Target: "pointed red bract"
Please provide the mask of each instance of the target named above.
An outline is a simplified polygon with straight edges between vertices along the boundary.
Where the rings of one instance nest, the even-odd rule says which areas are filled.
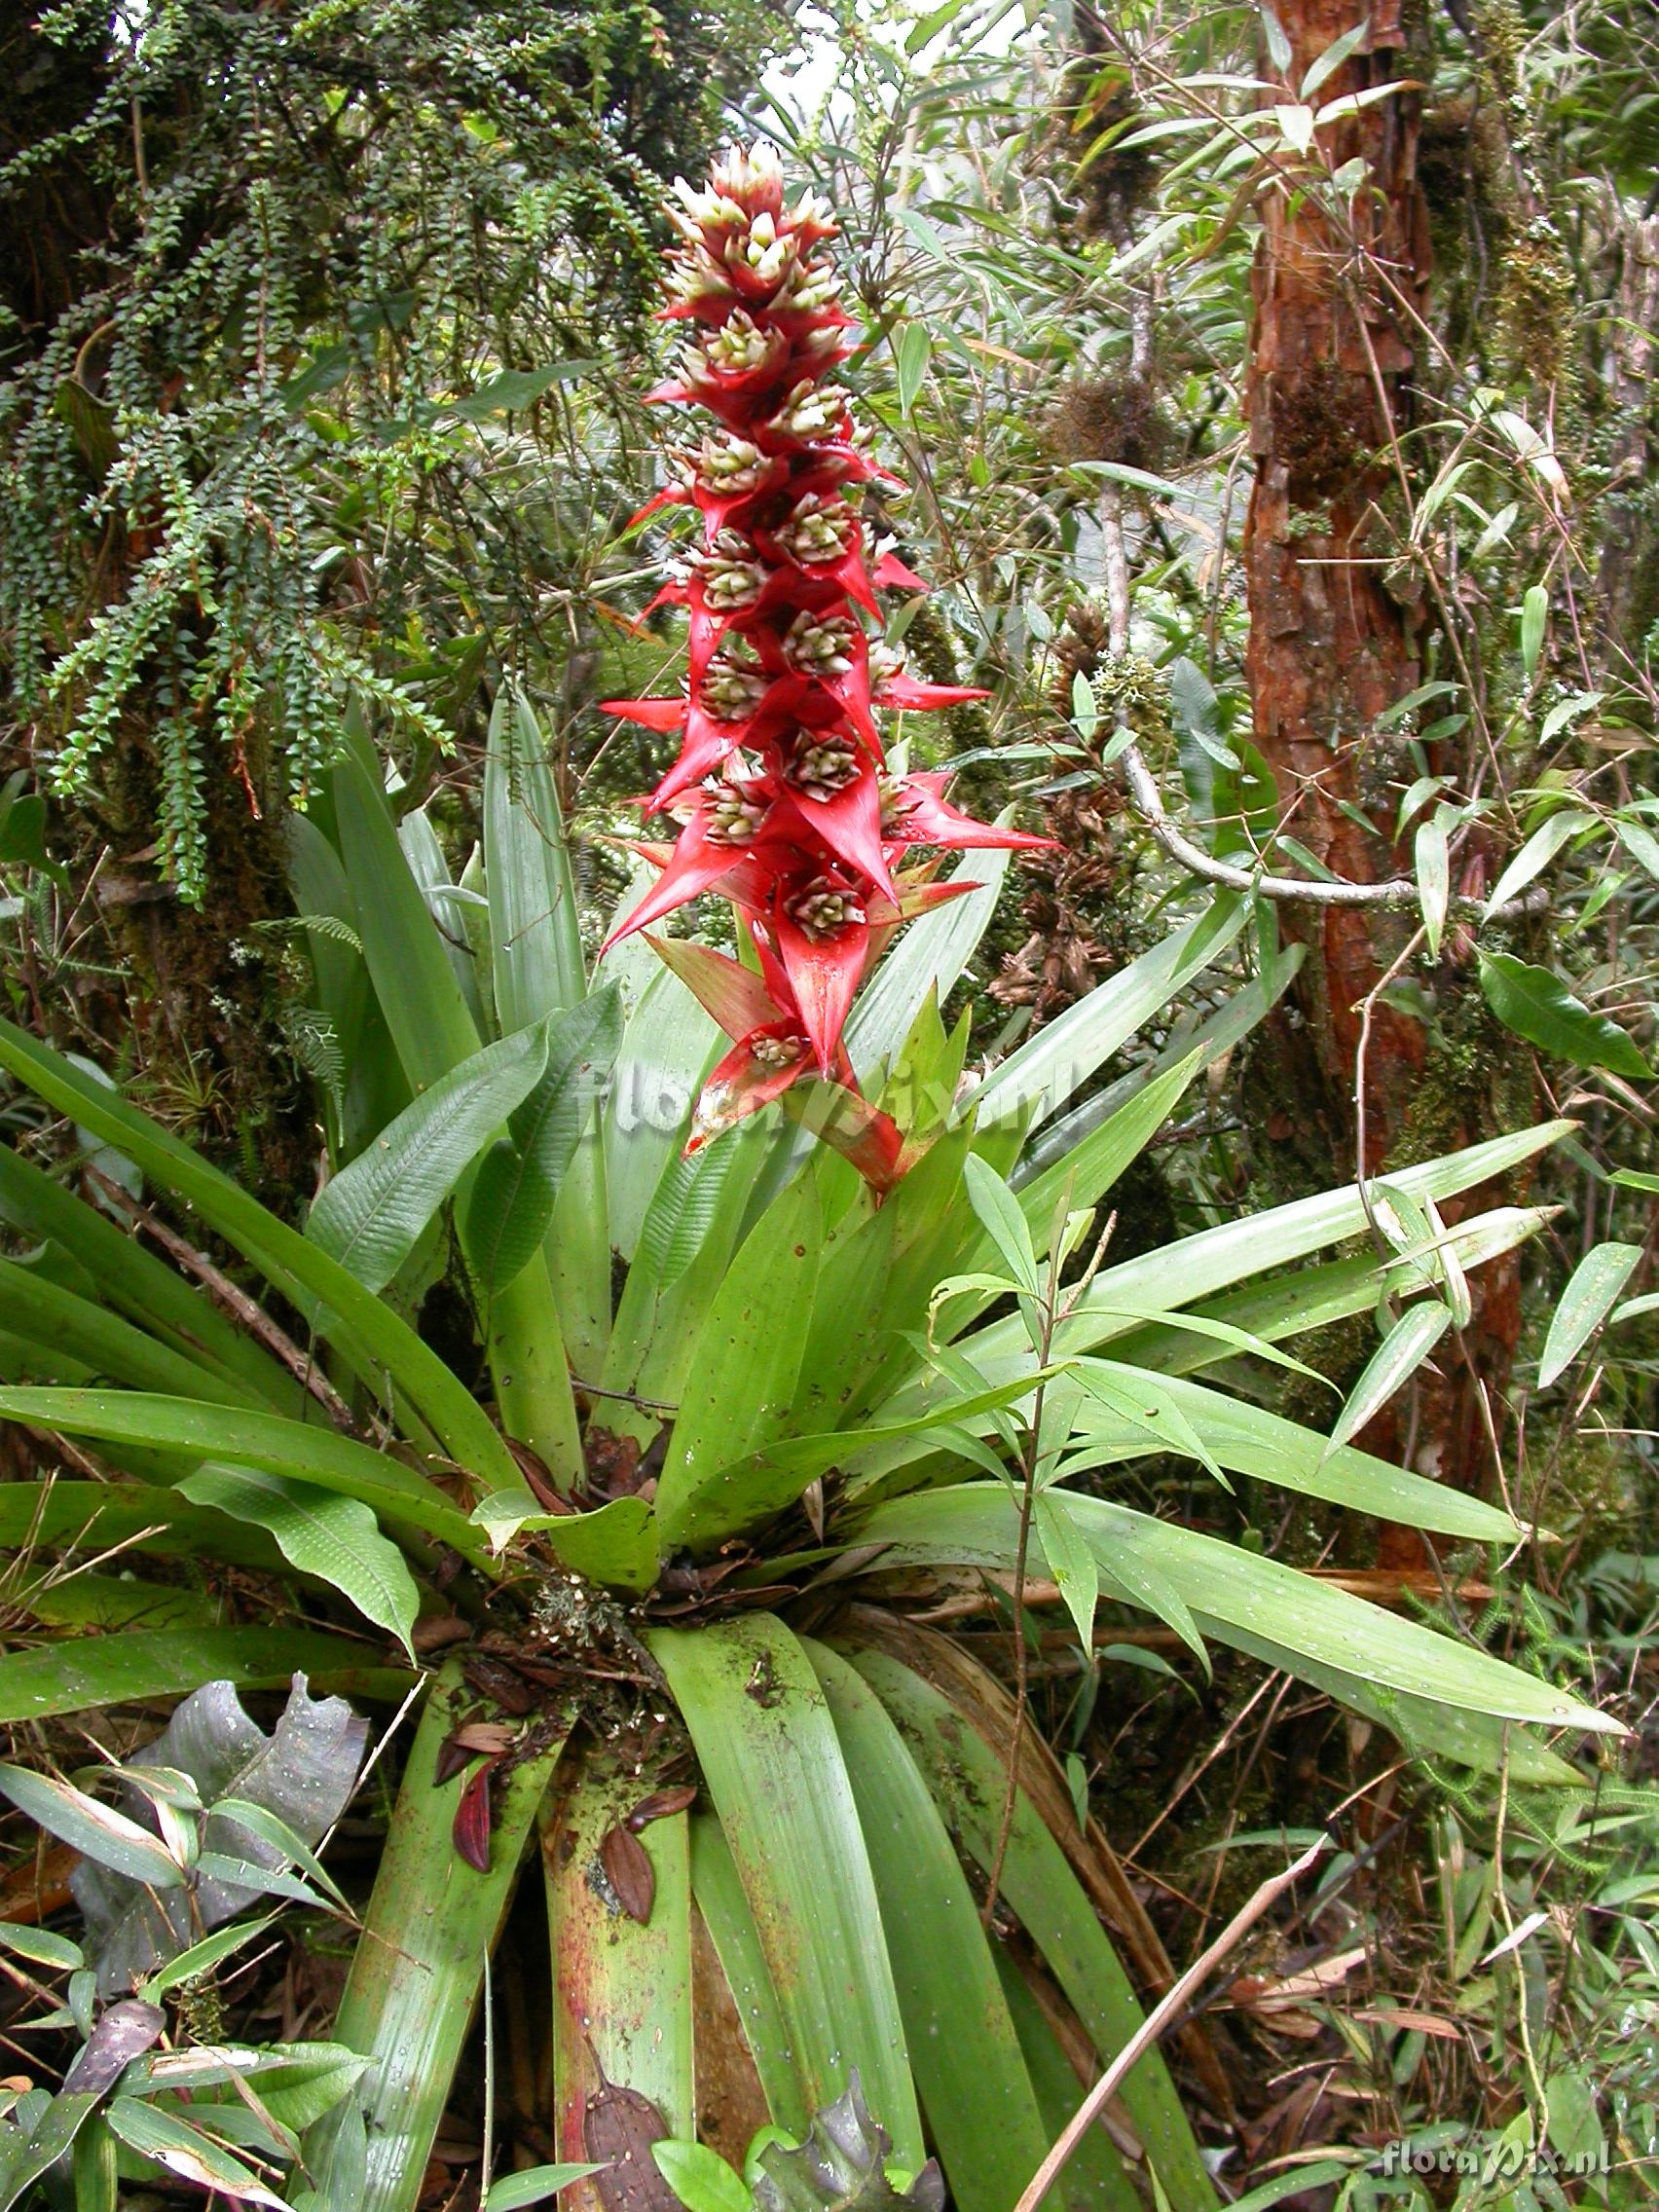
[[[702,408],[718,426],[677,451],[678,476],[634,520],[680,506],[698,516],[700,535],[640,620],[672,604],[690,610],[685,697],[605,701],[605,711],[680,739],[679,755],[645,803],[682,825],[674,846],[629,841],[662,869],[658,882],[613,932],[612,942],[708,891],[731,900],[760,972],[706,947],[650,939],[734,1042],[705,1086],[688,1150],[816,1075],[790,1103],[882,1194],[907,1165],[902,1132],[860,1095],[841,1039],[859,984],[903,921],[974,888],[972,881],[930,882],[931,866],[895,869],[913,846],[1026,848],[1049,841],[973,820],[943,800],[944,776],[889,776],[876,710],[931,711],[985,696],[979,689],[912,680],[884,645],[873,649],[864,617],[879,620],[877,590],[928,588],[888,545],[868,550],[858,488],[891,476],[855,444],[848,393],[830,379],[850,352],[832,267],[818,250],[836,229],[828,209],[809,197],[788,204],[777,157],[762,147],[717,162],[703,192],[678,182],[670,215],[679,235],[665,316],[690,326],[676,374],[648,395],[651,401]]]

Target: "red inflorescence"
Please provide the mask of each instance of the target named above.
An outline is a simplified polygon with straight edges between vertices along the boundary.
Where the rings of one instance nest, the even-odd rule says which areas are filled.
[[[855,443],[845,389],[829,379],[850,350],[832,265],[817,251],[836,231],[826,207],[811,196],[786,206],[780,164],[767,147],[718,162],[703,192],[678,182],[668,314],[699,325],[674,379],[649,396],[704,408],[717,424],[676,458],[680,479],[642,511],[689,504],[702,516],[702,537],[655,601],[689,608],[689,666],[684,697],[605,702],[605,711],[682,737],[679,757],[645,804],[682,825],[675,843],[636,845],[662,872],[614,936],[640,931],[706,890],[730,898],[755,945],[759,973],[704,948],[676,947],[675,965],[735,1043],[704,1087],[688,1150],[815,1074],[842,1091],[823,1130],[878,1189],[890,1187],[904,1166],[901,1132],[861,1095],[841,1037],[857,988],[888,938],[908,917],[973,887],[901,866],[911,847],[1034,846],[1048,841],[974,821],[945,802],[943,775],[890,775],[876,719],[880,709],[941,708],[984,693],[911,680],[893,651],[868,637],[861,613],[878,621],[877,589],[926,587],[888,550],[866,563],[865,525],[848,492],[882,472]]]

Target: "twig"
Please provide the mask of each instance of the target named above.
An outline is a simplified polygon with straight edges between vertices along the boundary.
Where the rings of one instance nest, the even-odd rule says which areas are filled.
[[[1088,2131],[1142,2054],[1152,2046],[1184,2009],[1190,1996],[1267,1910],[1331,1847],[1329,1838],[1322,1837],[1288,1867],[1264,1882],[1205,1950],[1173,1984],[1112,2061],[1053,2145],[1014,2207],[1013,2212],[1036,2212]]]
[[[1329,883],[1276,876],[1260,869],[1245,869],[1215,859],[1187,837],[1167,813],[1160,790],[1137,746],[1131,743],[1118,756],[1132,803],[1162,851],[1189,873],[1219,886],[1278,901],[1346,908],[1413,908],[1419,903],[1419,886],[1413,878],[1393,878],[1368,884],[1340,880]],[[1483,901],[1458,894],[1449,902],[1451,910],[1489,920],[1506,920],[1542,909],[1550,903],[1548,890],[1533,889],[1489,912]]]
[[[89,1163],[84,1171],[95,1188],[142,1226],[181,1268],[196,1277],[223,1309],[295,1377],[337,1424],[350,1434],[362,1435],[362,1427],[311,1354],[298,1346],[264,1309],[200,1252],[127,1191]]]
[[[1261,868],[1245,869],[1218,860],[1186,836],[1166,811],[1159,786],[1137,745],[1131,740],[1117,754],[1132,804],[1164,853],[1190,874],[1223,887],[1282,902],[1349,908],[1416,908],[1419,903],[1419,889],[1414,878],[1394,878],[1373,883],[1323,882],[1275,876]],[[1100,500],[1110,648],[1116,656],[1127,650],[1130,631],[1130,583],[1122,516],[1122,498],[1116,487],[1108,487]],[[1548,905],[1548,891],[1534,888],[1488,914],[1484,902],[1460,895],[1450,900],[1449,908],[1483,919],[1508,919]],[[1120,717],[1119,737],[1127,737],[1127,726]]]

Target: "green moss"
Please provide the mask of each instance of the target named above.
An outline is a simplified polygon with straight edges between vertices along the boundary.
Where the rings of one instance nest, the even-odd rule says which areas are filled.
[[[1407,1097],[1405,1114],[1384,1158],[1383,1172],[1457,1150],[1485,1132],[1524,1126],[1536,1117],[1530,1061],[1526,1046],[1493,1020],[1472,976],[1460,971],[1450,978],[1444,971],[1433,977],[1433,1018],[1427,1026],[1426,1056]]]

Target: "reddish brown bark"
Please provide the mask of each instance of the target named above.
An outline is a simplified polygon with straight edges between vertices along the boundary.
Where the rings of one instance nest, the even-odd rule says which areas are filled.
[[[1326,127],[1318,143],[1332,166],[1363,157],[1371,183],[1348,202],[1348,221],[1333,221],[1285,170],[1263,195],[1246,402],[1255,479],[1242,543],[1251,619],[1247,665],[1257,745],[1274,771],[1292,833],[1339,876],[1364,882],[1410,871],[1389,834],[1398,740],[1378,728],[1380,717],[1418,683],[1417,615],[1384,582],[1391,546],[1381,514],[1399,490],[1391,441],[1410,424],[1415,312],[1420,313],[1427,277],[1426,225],[1416,176],[1417,95],[1405,91]],[[1290,908],[1288,925],[1310,944],[1305,1004],[1333,1127],[1348,1129],[1362,1003],[1395,956],[1412,925],[1362,909]],[[1366,1056],[1368,1170],[1381,1165],[1422,1055],[1421,1030],[1391,1009],[1376,1009]],[[1277,101],[1291,101],[1309,66],[1366,14],[1356,0],[1292,0],[1276,10],[1293,51]],[[1318,88],[1316,104],[1368,89],[1397,75],[1398,7],[1376,9],[1369,45]]]
[[[1298,187],[1289,151],[1263,194],[1245,405],[1255,475],[1242,544],[1251,623],[1247,658],[1256,744],[1276,775],[1285,828],[1338,876],[1359,883],[1413,873],[1412,852],[1392,835],[1401,791],[1415,776],[1401,733],[1379,726],[1382,716],[1419,682],[1418,580],[1398,557],[1405,522],[1399,441],[1410,428],[1429,269],[1425,209],[1417,175],[1419,94],[1408,87],[1325,126],[1317,149],[1330,169],[1362,158],[1368,178],[1338,218]],[[1417,926],[1408,912],[1291,904],[1279,909],[1285,929],[1309,945],[1298,1003],[1305,1034],[1280,1037],[1279,1064],[1306,1072],[1269,1135],[1318,1124],[1343,1171],[1371,1173],[1425,1148],[1412,1140],[1412,1104],[1425,1077],[1426,1037],[1415,1020],[1377,1000],[1361,1054],[1362,1009]],[[1464,1488],[1486,1488],[1493,1470],[1480,1386],[1506,1377],[1520,1322],[1514,1263],[1495,1262],[1475,1284],[1476,1315],[1442,1375],[1419,1382],[1414,1419],[1392,1408],[1365,1441]],[[1306,70],[1369,13],[1359,0],[1279,0],[1275,11],[1293,51],[1269,104],[1293,103]],[[1401,0],[1371,7],[1369,39],[1312,96],[1316,106],[1403,76]],[[1420,1565],[1422,1540],[1412,1530],[1384,1530],[1383,1559]],[[1455,1133],[1436,1128],[1434,1150],[1487,1135],[1474,1100]],[[1363,1161],[1355,1091],[1363,1084]],[[1470,1209],[1498,1198],[1471,1193]]]

